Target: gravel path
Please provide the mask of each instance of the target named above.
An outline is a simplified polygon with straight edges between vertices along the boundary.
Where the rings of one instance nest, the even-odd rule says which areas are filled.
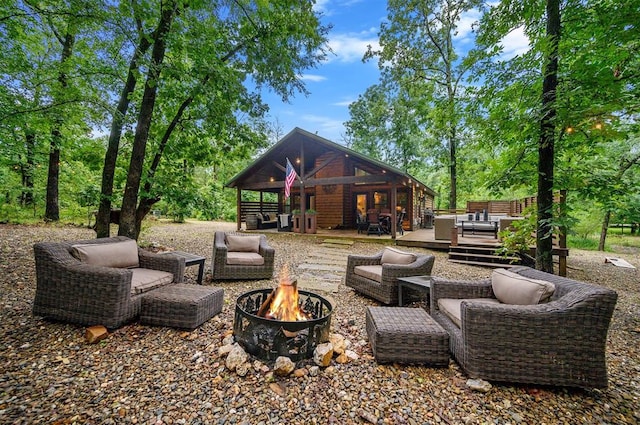
[[[289,424],[441,424],[631,424],[640,423],[640,271],[604,264],[604,253],[572,250],[568,259],[569,277],[608,286],[618,291],[619,297],[610,331],[607,349],[610,388],[591,391],[494,383],[489,393],[472,392],[466,385],[467,378],[453,360],[447,368],[376,364],[365,337],[364,306],[377,304],[341,285],[332,296],[336,303],[331,330],[348,338],[361,358],[346,364],[335,364],[313,376],[279,378],[254,370],[242,378],[224,368],[224,359],[217,354],[223,338],[232,330],[234,298],[247,290],[276,285],[275,281],[215,283],[225,289],[225,306],[222,313],[193,332],[130,324],[112,332],[108,338],[95,346],[84,343],[84,327],[45,321],[30,314],[35,288],[32,243],[44,240],[68,240],[96,237],[92,230],[69,227],[0,225],[0,424]],[[140,242],[202,254],[210,267],[213,230],[234,230],[235,223],[189,223],[183,225],[160,223],[145,226]],[[276,251],[276,269],[287,263],[295,269],[317,250],[322,238],[284,233],[268,233],[268,239]],[[489,277],[491,269],[447,263],[446,253],[435,252],[434,274],[459,278]],[[378,252],[384,245],[356,242],[349,252],[367,254]],[[640,268],[638,252],[618,255]],[[188,268],[188,280],[195,281],[197,267]],[[312,365],[304,360],[297,367],[308,368]],[[208,274],[204,284],[212,285]],[[427,252],[413,247],[413,252]]]

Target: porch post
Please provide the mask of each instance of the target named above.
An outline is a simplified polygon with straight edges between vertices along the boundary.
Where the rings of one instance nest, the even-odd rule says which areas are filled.
[[[300,158],[299,177],[301,181],[300,184],[300,204],[301,220],[300,233],[302,234],[306,233],[306,220],[305,216],[306,212],[306,201],[304,181],[305,172],[304,167],[305,162],[304,153],[304,142],[301,142],[300,147]]]
[[[242,213],[241,200],[241,191],[240,187],[237,187],[237,231],[241,231],[241,222],[242,218],[241,213]]]
[[[396,179],[393,179],[391,189],[391,201],[390,199],[391,207],[391,235],[392,241],[396,239],[397,215],[396,206],[397,208],[397,188]]]

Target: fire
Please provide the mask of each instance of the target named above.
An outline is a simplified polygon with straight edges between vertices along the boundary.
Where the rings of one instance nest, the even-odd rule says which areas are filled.
[[[297,282],[290,279],[287,265],[286,265],[281,274],[279,281],[279,285],[270,296],[271,302],[269,309],[265,317],[282,321],[304,321],[308,320],[312,317],[300,307],[299,295],[297,288]]]

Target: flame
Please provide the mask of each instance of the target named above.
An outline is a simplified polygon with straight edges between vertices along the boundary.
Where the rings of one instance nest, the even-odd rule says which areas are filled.
[[[276,290],[267,315],[265,316],[274,319],[284,321],[305,321],[310,319],[310,315],[300,308],[299,294],[297,288],[297,282],[290,279],[289,275],[288,266],[284,266],[279,281],[279,285]]]

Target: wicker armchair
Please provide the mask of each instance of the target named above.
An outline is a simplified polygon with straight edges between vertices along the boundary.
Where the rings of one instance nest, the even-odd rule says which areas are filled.
[[[430,275],[435,259],[433,255],[418,254],[414,254],[415,260],[407,264],[382,264],[383,250],[372,256],[350,255],[348,257],[345,281],[346,286],[352,287],[358,292],[375,299],[387,305],[398,305],[398,278],[402,277],[422,275]],[[359,266],[381,266],[382,270],[381,278],[380,282],[374,279],[358,274],[355,268]]]
[[[607,386],[607,375],[605,349],[608,329],[617,298],[617,293],[609,289],[557,276],[526,267],[517,267],[509,270],[524,277],[552,282],[556,288],[548,302],[534,305],[522,305],[491,303],[477,299],[487,298],[495,299],[490,279],[475,281],[457,281],[433,277],[431,285],[431,315],[450,335],[450,351],[465,372],[471,377],[499,381],[590,388],[603,388]],[[468,300],[461,302],[460,328],[439,308],[439,300],[444,298]]]
[[[212,280],[230,280],[235,279],[239,280],[266,279],[271,279],[273,275],[274,265],[275,250],[269,246],[265,235],[248,234],[216,231],[214,235],[213,251],[212,258]],[[229,248],[227,238],[227,234],[232,237],[249,238],[259,238],[259,242],[256,246],[255,250],[243,250],[243,252],[236,252]],[[249,257],[250,254],[256,254],[263,260],[257,262]],[[231,261],[229,257],[230,251],[234,259],[240,261]]]
[[[89,326],[101,324],[110,329],[114,329],[139,316],[142,298],[145,290],[153,290],[152,286],[143,287],[132,285],[133,270],[129,268],[109,267],[89,264],[78,259],[72,253],[74,245],[96,245],[117,243],[132,240],[125,237],[115,237],[64,242],[43,242],[34,244],[37,285],[32,314],[55,320]],[[137,248],[139,269],[157,270],[173,274],[173,283],[183,281],[185,266],[184,259],[169,255],[159,255]]]

